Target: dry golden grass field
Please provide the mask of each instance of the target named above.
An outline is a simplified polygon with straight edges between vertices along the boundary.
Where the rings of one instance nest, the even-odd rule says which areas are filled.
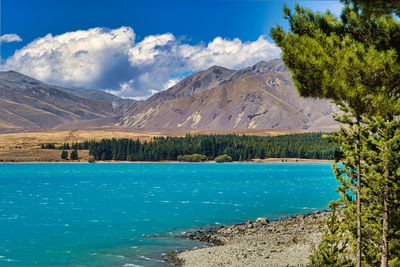
[[[130,131],[127,129],[119,129],[108,128],[110,129],[92,130],[76,130],[54,131],[31,132],[0,134],[0,161],[5,162],[55,162],[60,161],[61,150],[40,149],[41,145],[50,143],[58,145],[68,142],[69,143],[82,142],[86,140],[100,140],[104,138],[125,138],[138,139],[144,141],[156,136],[183,136],[187,133],[196,134],[228,134],[233,133],[240,134],[265,136],[270,135],[278,135],[294,133],[299,133],[300,131],[254,129],[220,130],[210,130],[170,131],[166,130],[162,131]],[[79,161],[87,161],[89,156],[88,151],[79,150]]]

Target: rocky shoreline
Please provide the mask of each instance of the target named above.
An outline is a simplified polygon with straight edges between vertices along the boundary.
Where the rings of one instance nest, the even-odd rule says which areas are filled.
[[[303,266],[307,264],[309,255],[312,253],[312,248],[317,246],[321,239],[324,229],[324,223],[329,216],[329,212],[324,210],[296,216],[275,221],[270,221],[266,218],[258,218],[254,222],[250,220],[245,223],[229,226],[183,233],[177,237],[210,243],[211,247],[169,253],[165,259],[175,266]]]

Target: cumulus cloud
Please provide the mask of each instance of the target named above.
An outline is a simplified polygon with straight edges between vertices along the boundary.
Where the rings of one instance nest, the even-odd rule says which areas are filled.
[[[180,47],[180,52],[184,57],[188,58],[188,65],[194,69],[201,69],[207,66],[216,65],[223,66],[229,68],[235,68],[248,66],[254,64],[263,59],[269,59],[279,56],[280,50],[274,45],[267,40],[265,36],[260,36],[255,42],[242,42],[240,39],[236,38],[232,40],[223,39],[219,37],[216,38],[205,47],[196,47],[197,49],[186,45]]]
[[[232,40],[217,37],[207,44],[189,44],[170,33],[148,36],[139,42],[135,43],[135,33],[131,27],[123,27],[111,30],[100,28],[70,32],[55,36],[49,34],[42,38],[38,38],[19,50],[5,62],[5,67],[19,71],[43,81],[60,85],[73,87],[102,89],[125,98],[145,99],[155,93],[173,86],[188,73],[203,70],[214,65],[237,69],[254,64],[261,60],[266,60],[280,56],[280,50],[263,36],[252,42],[244,42],[236,38]]]
[[[56,36],[49,34],[41,38],[36,39],[21,49],[16,51],[14,55],[7,59],[5,63],[7,67],[31,76],[43,81],[55,83],[67,86],[80,87],[102,87],[102,83],[107,86],[112,85],[106,82],[104,75],[109,75],[119,69],[124,62],[129,66],[125,52],[130,48],[135,36],[132,28],[123,27],[113,30],[107,30],[100,28],[95,28],[84,31],[78,31],[66,33]],[[106,78],[108,80],[114,80],[113,75]]]
[[[5,34],[1,36],[0,37],[0,42],[19,42],[23,40],[16,34]]]
[[[177,84],[181,79],[177,78],[172,78],[170,79],[166,82],[162,88],[162,90],[165,90]]]

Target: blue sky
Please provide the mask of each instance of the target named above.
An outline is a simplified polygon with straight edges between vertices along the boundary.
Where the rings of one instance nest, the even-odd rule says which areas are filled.
[[[77,88],[95,88],[107,90],[123,97],[144,98],[175,83],[189,73],[201,70],[216,64],[231,68],[239,68],[279,56],[279,52],[268,35],[271,27],[276,24],[287,25],[282,18],[282,6],[284,2],[293,7],[294,1],[190,0],[183,1],[149,0],[144,1],[124,0],[99,0],[95,1],[73,0],[1,0],[1,47],[2,69],[13,69],[47,82]],[[296,1],[301,5],[320,11],[327,9],[339,14],[342,5],[337,1]]]

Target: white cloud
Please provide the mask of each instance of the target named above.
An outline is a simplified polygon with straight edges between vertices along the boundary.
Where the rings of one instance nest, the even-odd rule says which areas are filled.
[[[175,84],[182,78],[184,73],[188,73],[203,70],[213,65],[217,65],[235,69],[249,66],[259,61],[279,57],[280,50],[263,36],[252,42],[244,42],[236,38],[232,40],[217,37],[206,45],[202,43],[194,45],[189,44],[170,33],[146,36],[142,41],[135,43],[135,33],[131,27],[122,27],[117,29],[110,30],[99,28],[70,32],[55,36],[49,34],[33,41],[19,50],[6,60],[4,67],[18,71],[46,82],[72,87],[91,88],[103,89],[123,97],[141,99],[148,97]]]
[[[172,78],[170,79],[166,82],[162,88],[162,90],[165,90],[177,84],[181,79],[177,78]]]
[[[44,81],[68,86],[83,87],[91,87],[100,85],[96,82],[102,80],[104,75],[114,68],[118,68],[118,64],[126,59],[125,51],[130,48],[135,36],[132,29],[127,27],[123,27],[113,30],[107,30],[100,28],[95,28],[84,31],[69,32],[56,36],[49,34],[44,37],[35,40],[16,52],[13,56],[6,60],[6,66],[10,68]]]
[[[130,49],[129,53],[131,61],[134,65],[144,65],[153,64],[156,56],[161,54],[160,48],[163,47],[169,46],[170,42],[175,42],[175,37],[170,33],[159,35],[152,35],[147,37],[142,41],[138,43]]]
[[[192,47],[184,46],[180,47],[182,54],[188,57],[188,64],[194,69],[200,70],[213,65],[223,66],[229,68],[234,68],[245,67],[254,64],[263,59],[270,59],[279,56],[280,52],[279,48],[278,48],[267,40],[265,36],[260,36],[255,42],[242,42],[240,39],[236,38],[232,40],[223,39],[219,37],[216,38],[205,47],[200,47],[197,51],[192,49]]]
[[[5,34],[1,36],[0,37],[0,42],[19,42],[23,40],[16,34]]]

